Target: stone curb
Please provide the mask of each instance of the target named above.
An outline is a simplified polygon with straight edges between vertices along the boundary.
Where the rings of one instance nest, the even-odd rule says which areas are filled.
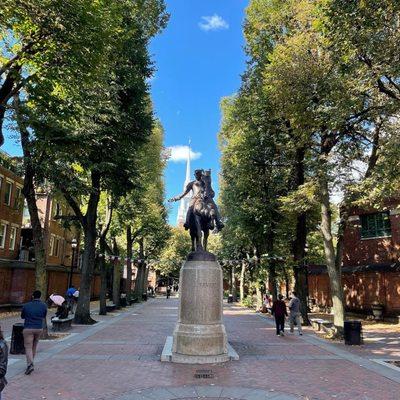
[[[276,391],[268,391],[252,388],[215,386],[193,386],[171,387],[150,388],[141,390],[136,390],[128,392],[114,399],[117,400],[161,400],[194,399],[192,398],[205,399],[209,398],[216,399],[245,400],[295,400],[304,399],[304,397]]]

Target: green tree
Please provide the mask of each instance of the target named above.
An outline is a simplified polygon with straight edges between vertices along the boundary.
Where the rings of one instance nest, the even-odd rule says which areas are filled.
[[[150,136],[153,125],[152,107],[149,98],[147,80],[152,75],[152,68],[147,49],[150,38],[164,26],[165,16],[162,1],[150,0],[142,2],[138,5],[130,2],[111,2],[109,6],[115,8],[113,15],[113,26],[117,27],[113,40],[115,46],[107,48],[107,74],[100,76],[98,81],[86,87],[85,107],[75,107],[73,117],[67,120],[57,111],[47,107],[46,100],[34,95],[31,100],[38,118],[31,124],[40,145],[46,148],[47,163],[46,176],[63,194],[75,214],[71,217],[81,224],[84,235],[84,248],[80,297],[75,317],[78,323],[90,323],[90,287],[94,268],[97,233],[96,226],[98,214],[98,207],[101,191],[106,191],[115,199],[122,197],[135,185],[136,157],[140,147]],[[65,106],[69,98],[61,102]]]
[[[170,235],[163,250],[160,255],[160,259],[156,267],[159,272],[163,275],[166,276],[170,275],[175,276],[179,276],[179,272],[182,265],[187,256],[191,250],[191,242],[190,237],[187,231],[179,227],[170,228]]]
[[[85,97],[86,85],[98,80],[98,76],[103,76],[107,54],[116,34],[115,13],[115,2],[79,0],[65,2],[60,0],[25,0],[21,1],[11,0],[3,0],[0,13],[0,146],[4,143],[3,124],[5,113],[13,96],[18,94],[23,90],[39,92],[41,97],[52,96],[53,102],[48,101],[48,108],[55,107],[55,103],[61,98],[70,97],[73,90],[75,96]],[[63,106],[63,111],[68,113],[70,103]]]

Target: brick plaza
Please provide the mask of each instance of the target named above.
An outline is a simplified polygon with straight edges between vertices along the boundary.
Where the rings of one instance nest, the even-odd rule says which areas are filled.
[[[305,399],[378,400],[394,400],[400,398],[400,373],[373,360],[398,353],[395,339],[380,346],[374,339],[372,347],[350,348],[340,344],[331,344],[317,337],[310,329],[301,337],[287,333],[285,337],[277,337],[271,320],[250,310],[237,306],[225,305],[224,319],[229,340],[240,356],[240,360],[218,365],[184,365],[159,362],[166,336],[171,335],[177,319],[178,299],[156,298],[104,317],[94,316],[100,322],[93,326],[74,326],[69,336],[65,340],[40,342],[34,373],[28,377],[23,374],[25,365],[24,356],[10,355],[8,376],[9,384],[3,393],[4,400],[118,400],[229,399],[256,400],[266,399],[285,400]],[[9,335],[11,320],[1,322]]]

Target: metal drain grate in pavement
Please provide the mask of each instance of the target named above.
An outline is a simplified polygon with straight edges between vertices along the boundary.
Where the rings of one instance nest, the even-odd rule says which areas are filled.
[[[212,370],[205,369],[203,370],[196,370],[195,375],[194,373],[194,378],[201,379],[210,379],[214,378],[214,374]]]

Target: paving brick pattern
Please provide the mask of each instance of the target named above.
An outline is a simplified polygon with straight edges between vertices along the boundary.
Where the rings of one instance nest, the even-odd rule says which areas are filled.
[[[284,400],[306,399],[311,400],[394,400],[400,398],[400,374],[396,371],[359,357],[341,346],[327,346],[312,333],[307,333],[301,337],[296,334],[277,337],[271,321],[239,306],[226,306],[224,316],[229,340],[240,355],[240,360],[217,365],[185,365],[159,362],[160,356],[166,337],[171,335],[177,318],[178,301],[174,299],[157,298],[146,303],[129,308],[115,316],[98,317],[101,323],[88,327],[75,327],[73,336],[59,343],[40,343],[34,372],[29,376],[23,375],[24,361],[22,356],[11,356],[9,371],[9,384],[4,392],[4,400],[131,400],[216,399],[259,400],[265,399]],[[211,369],[213,377],[209,379],[199,379],[194,376],[199,369]]]

